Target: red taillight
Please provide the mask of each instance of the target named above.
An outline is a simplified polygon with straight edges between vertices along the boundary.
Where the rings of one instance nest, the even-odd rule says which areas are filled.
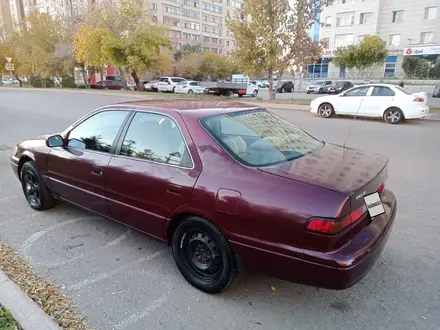
[[[187,88],[188,86],[189,85],[184,85],[183,88]]]
[[[171,85],[170,81],[169,83],[168,81],[168,85]]]
[[[418,97],[414,99],[413,102],[424,102],[424,98]]]
[[[363,217],[367,211],[366,205],[363,205],[357,209],[356,209],[346,216],[339,220],[331,219],[324,219],[314,218],[310,219],[307,225],[307,230],[324,234],[334,235],[339,233],[351,225],[355,223]]]
[[[384,188],[384,184],[381,184],[377,190],[377,191],[379,194],[383,192]]]

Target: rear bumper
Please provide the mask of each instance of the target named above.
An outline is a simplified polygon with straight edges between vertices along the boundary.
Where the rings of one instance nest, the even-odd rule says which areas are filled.
[[[353,239],[336,251],[326,253],[307,250],[303,250],[301,258],[294,257],[231,242],[234,251],[239,254],[246,267],[250,264],[257,270],[267,273],[271,276],[290,281],[329,289],[340,290],[348,288],[354,285],[362,279],[374,265],[385,246],[391,232],[397,210],[397,204],[394,193],[386,189],[383,194],[383,202],[386,213],[377,217],[367,226],[360,231]]]
[[[405,119],[416,119],[425,118],[429,113],[429,108],[430,107],[426,106],[419,109],[410,111],[406,111],[404,115],[405,115]]]

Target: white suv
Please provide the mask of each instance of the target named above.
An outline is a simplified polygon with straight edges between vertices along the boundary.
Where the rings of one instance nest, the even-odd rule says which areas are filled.
[[[158,87],[158,91],[161,92],[174,92],[176,86],[181,82],[185,80],[184,78],[178,77],[161,77],[159,80]]]

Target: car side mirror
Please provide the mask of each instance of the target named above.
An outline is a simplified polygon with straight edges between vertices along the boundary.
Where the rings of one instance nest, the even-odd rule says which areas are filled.
[[[55,135],[48,137],[46,140],[46,145],[49,147],[60,147],[64,145],[64,141],[61,135]]]
[[[86,144],[82,141],[74,138],[68,141],[68,146],[73,148],[80,149],[84,149],[86,148]]]

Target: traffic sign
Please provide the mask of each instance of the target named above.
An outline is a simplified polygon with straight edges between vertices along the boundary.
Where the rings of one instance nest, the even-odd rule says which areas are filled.
[[[12,57],[5,57],[5,59],[9,62],[7,63],[11,63],[12,59]]]
[[[6,70],[10,71],[14,71],[14,64],[12,63],[6,63],[5,68]]]

